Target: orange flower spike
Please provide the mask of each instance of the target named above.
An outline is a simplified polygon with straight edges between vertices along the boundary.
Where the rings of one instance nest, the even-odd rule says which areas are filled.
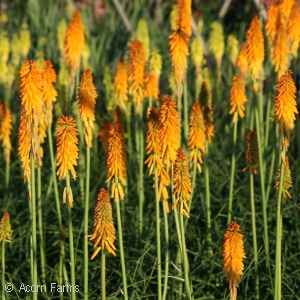
[[[12,122],[11,113],[9,107],[7,106],[5,101],[0,101],[0,142],[2,139],[2,146],[4,150],[4,157],[7,164],[11,163],[10,162],[10,158],[11,144],[10,137],[12,129]]]
[[[146,59],[145,52],[143,46],[141,42],[137,40],[133,40],[131,43],[129,53],[129,76],[128,78],[130,83],[129,92],[133,96],[133,100],[136,104],[138,110],[141,103],[142,103],[144,95],[144,90],[146,66]]]
[[[74,13],[73,17],[69,24],[65,37],[64,42],[64,56],[66,63],[72,74],[72,76],[75,76],[75,73],[79,67],[80,61],[80,57],[83,46],[85,41],[84,34],[84,27],[80,13],[77,9]]]
[[[79,107],[80,117],[84,124],[84,130],[86,143],[88,147],[92,147],[92,130],[94,127],[95,113],[94,115],[96,101],[95,100],[97,97],[96,89],[93,83],[93,79],[92,74],[90,69],[86,69],[82,76],[78,89],[78,101]]]
[[[110,197],[104,188],[102,188],[99,193],[97,197],[97,202],[94,211],[94,231],[92,235],[89,240],[95,240],[94,244],[94,248],[97,248],[90,259],[93,260],[100,250],[104,251],[105,249],[111,254],[116,255],[115,251],[116,249],[114,242],[116,238],[115,228],[113,223],[112,208],[110,201]]]
[[[290,16],[288,20],[288,35],[289,39],[291,42],[291,52],[295,58],[296,56],[297,58],[298,47],[299,49],[300,35],[299,33],[300,29],[300,18],[299,5],[297,1],[294,1]]]
[[[25,114],[30,117],[30,122],[37,123],[37,120],[42,108],[43,102],[43,88],[42,71],[38,69],[36,62],[30,61],[28,60],[24,62],[22,67],[20,71],[20,96],[22,100],[21,102],[24,108]]]
[[[205,143],[205,128],[203,116],[200,106],[199,102],[197,101],[193,104],[192,109],[190,115],[189,129],[188,142],[188,149],[192,151],[191,152],[189,156],[189,160],[197,164],[198,171],[201,172],[202,157],[201,152],[204,153],[206,152]]]
[[[111,195],[117,202],[120,197],[123,201],[124,197],[124,193],[122,185],[126,185],[127,174],[126,171],[126,158],[124,138],[124,133],[119,124],[112,126],[110,133],[110,137],[108,141],[108,155],[107,159],[108,177],[106,182],[111,182]]]
[[[250,174],[258,174],[258,170],[256,168],[259,164],[259,150],[258,146],[257,135],[255,131],[249,131],[246,137],[246,162],[247,166],[242,170],[245,171],[248,169]]]
[[[176,152],[180,145],[180,128],[181,124],[180,123],[178,111],[176,109],[176,104],[173,100],[171,96],[167,95],[169,96],[165,96],[165,99],[161,107],[159,120],[160,126],[160,140],[161,154],[163,159],[167,164],[167,170],[170,163],[174,163],[176,156]]]
[[[159,91],[158,84],[158,79],[156,74],[153,71],[149,73],[145,80],[145,97],[147,97],[152,98],[157,100],[158,98]]]
[[[78,132],[76,126],[76,121],[71,117],[66,116],[62,116],[58,121],[56,130],[57,132],[57,144],[56,142],[57,149],[57,153],[56,164],[58,167],[57,176],[58,174],[59,179],[65,179],[69,170],[71,172],[73,179],[76,179],[76,174],[74,166],[77,166],[78,152],[78,137],[77,139]]]
[[[11,243],[12,239],[12,235],[13,231],[12,232],[10,221],[10,217],[9,213],[5,213],[2,217],[0,223],[0,242],[4,241],[10,243]]]
[[[117,97],[119,101],[119,105],[124,109],[125,107],[125,103],[128,99],[128,79],[127,68],[123,60],[120,60],[117,65],[114,80],[114,85],[116,96]]]
[[[240,48],[240,51],[237,60],[237,65],[241,74],[242,75],[244,80],[247,78],[248,68],[247,51],[247,46],[243,44],[242,44]]]
[[[280,130],[283,138],[283,142],[287,149],[289,144],[290,131],[294,128],[295,114],[298,114],[297,105],[295,99],[296,88],[292,76],[292,71],[285,71],[285,74],[280,77],[276,87],[275,108],[275,117],[280,127]]]
[[[224,235],[223,254],[223,258],[224,270],[228,279],[229,283],[230,293],[230,300],[237,300],[237,288],[240,282],[240,278],[243,274],[244,267],[243,260],[246,256],[244,251],[243,236],[240,232],[241,232],[240,226],[237,222],[233,221],[229,224],[229,227]]]
[[[110,132],[112,128],[112,124],[106,119],[103,119],[101,125],[102,128],[99,133],[100,141],[104,150],[105,153],[109,152],[108,151],[108,146],[109,132]]]
[[[31,136],[30,125],[28,121],[25,111],[23,107],[21,114],[20,123],[18,133],[18,153],[21,164],[24,171],[24,183],[26,182],[30,183],[30,160],[31,140]]]
[[[244,104],[247,100],[245,93],[245,84],[243,79],[241,75],[236,75],[238,76],[233,76],[231,85],[230,94],[230,102],[231,108],[229,112],[230,115],[236,111],[237,111],[240,117],[240,118],[244,118],[245,114],[244,113],[245,109]],[[237,122],[237,114],[235,113],[233,118],[233,122]]]
[[[190,175],[188,169],[188,165],[185,153],[183,149],[179,148],[176,153],[176,158],[175,162],[173,166],[173,174],[172,178],[174,186],[173,193],[177,198],[174,203],[173,208],[175,208],[179,202],[180,207],[179,208],[179,212],[189,218],[189,212],[190,210],[186,202],[191,199],[191,194],[192,188]]]
[[[277,72],[277,76],[278,78],[282,75],[283,75],[288,66],[288,52],[289,54],[288,39],[287,34],[283,24],[280,20],[278,24],[275,41],[274,43],[273,60],[275,64],[275,72]]]
[[[52,64],[49,60],[45,60],[43,66],[42,74],[43,82],[43,98],[46,110],[47,120],[47,126],[51,126],[52,124],[52,118],[53,102],[55,102],[58,94],[53,85],[56,81],[57,76],[56,75],[55,71]]]
[[[264,59],[264,39],[259,20],[257,16],[255,16],[252,21],[246,35],[247,43],[247,58],[252,76],[252,80],[254,81],[253,86],[254,92],[258,94],[258,82],[262,68],[262,66]]]
[[[268,9],[267,14],[266,30],[266,34],[270,41],[272,47],[276,34],[277,30],[277,23],[280,18],[280,13],[279,6],[272,4],[271,4]]]

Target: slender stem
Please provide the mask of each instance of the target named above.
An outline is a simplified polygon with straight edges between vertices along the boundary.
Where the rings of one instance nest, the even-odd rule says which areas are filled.
[[[268,269],[270,269],[269,256],[269,247],[268,232],[267,211],[267,204],[265,194],[265,182],[264,180],[265,176],[263,168],[263,154],[261,150],[262,149],[262,145],[260,137],[260,128],[261,128],[259,120],[259,115],[257,107],[256,106],[255,113],[255,117],[257,134],[259,151],[259,157],[260,181],[261,185],[262,203],[262,211],[263,215],[264,233],[265,247],[266,257],[266,265]]]
[[[235,154],[237,135],[237,131],[238,117],[237,112],[233,113],[235,114],[234,118],[236,118],[236,121],[234,123],[233,135],[232,154],[231,167],[230,186],[229,195],[228,212],[228,216],[227,223],[228,225],[231,221],[233,215],[232,212],[233,194],[234,183],[235,171]]]
[[[206,138],[205,145],[206,149],[206,153],[204,155],[204,164],[205,182],[206,202],[206,207],[207,227],[207,240],[209,249],[208,252],[211,257],[213,253],[213,252],[211,248],[211,242],[212,244],[211,235],[211,218],[210,199],[210,188],[209,177],[208,158],[208,142]]]
[[[160,230],[160,210],[159,206],[158,189],[158,180],[157,169],[156,164],[154,168],[155,178],[155,192],[156,212],[156,229],[157,249],[157,282],[158,286],[157,299],[160,300],[162,299],[162,280],[161,271],[161,249]]]
[[[188,133],[189,126],[188,111],[188,98],[187,85],[186,80],[185,78],[183,85],[183,102],[184,108],[183,106],[184,122],[184,139],[183,139],[185,147],[187,147]]]
[[[5,199],[4,204],[5,210],[6,208],[6,202],[8,199],[9,188],[10,176],[10,163],[6,162],[5,183],[5,196],[4,200]]]
[[[71,209],[69,205],[69,199],[71,192],[70,183],[70,179],[69,172],[68,172],[66,177],[67,193],[67,202],[68,218],[69,238],[70,259],[71,277],[71,286],[75,287],[75,267],[74,248],[73,227],[72,222],[72,214]],[[76,295],[74,287],[71,292],[71,299],[74,300],[76,299]]]
[[[255,208],[254,191],[254,175],[252,174],[250,174],[250,191],[251,211],[252,225],[253,241],[254,261],[256,277],[255,294],[255,298],[258,299],[259,299],[259,283],[258,264],[258,256],[257,245],[256,226]]]
[[[276,226],[276,252],[275,267],[275,292],[274,299],[281,299],[281,253],[282,249],[281,249],[282,227],[282,214],[283,210],[282,205],[283,205],[282,198],[283,190],[284,168],[284,163],[281,159],[280,168],[280,182],[278,191],[277,204]],[[286,152],[286,150],[284,144],[282,146],[283,148],[280,154],[280,159],[285,158]]]
[[[37,287],[37,250],[36,229],[36,201],[35,180],[35,173],[34,160],[34,156],[32,152],[31,154],[31,210],[32,230],[32,234],[31,232],[32,238],[32,245],[33,263],[32,267],[33,267],[32,273],[33,273],[32,277],[33,281],[32,284]],[[37,300],[37,292],[33,292],[33,300]]]
[[[2,253],[1,257],[2,263],[2,298],[3,300],[7,299],[5,297],[5,239],[3,239],[2,244]]]
[[[166,210],[166,206],[164,202],[162,202],[163,208],[164,221],[165,229],[165,269],[164,284],[163,295],[162,299],[165,300],[167,295],[168,285],[169,264],[169,236],[168,219],[168,215]]]
[[[85,195],[84,226],[84,300],[88,300],[88,266],[89,262],[88,251],[88,219],[89,211],[88,213],[89,205],[89,201],[90,181],[90,148],[87,144],[86,149],[86,186]],[[105,261],[105,256],[104,259]]]
[[[124,300],[128,300],[127,281],[126,270],[124,254],[123,244],[122,225],[120,211],[120,204],[118,199],[116,202],[117,217],[118,229],[119,242],[120,254],[121,262],[122,276],[123,284]],[[118,186],[118,183],[116,183],[116,186]]]
[[[270,118],[271,102],[272,102],[271,99],[268,99],[267,104],[266,119],[267,117],[266,122],[265,139],[265,149],[267,149],[269,142],[270,125],[271,121]],[[264,169],[263,167],[264,173],[266,170],[266,160],[264,160]]]
[[[144,166],[144,139],[142,115],[143,110],[141,105],[140,109],[139,122],[139,141],[140,139],[139,146],[140,146],[139,153],[140,153],[139,158],[139,230],[140,236],[142,236],[143,228],[143,218],[144,198],[144,174],[143,170]]]
[[[102,248],[101,255],[101,292],[102,300],[106,300],[106,276],[105,272],[106,258],[105,250],[103,249]]]
[[[180,226],[181,230],[182,246],[182,258],[184,271],[185,287],[186,299],[191,299],[190,285],[189,278],[189,267],[187,251],[186,247],[185,236],[185,232],[184,225],[183,216],[184,215],[180,214]]]
[[[43,226],[42,209],[42,205],[41,179],[41,167],[38,167],[37,170],[37,179],[38,177],[37,184],[37,188],[38,208],[38,218],[40,241],[40,249],[41,263],[41,267],[42,277],[41,279],[43,284],[46,285],[46,281],[45,262],[45,253],[44,248],[45,250],[44,243]]]

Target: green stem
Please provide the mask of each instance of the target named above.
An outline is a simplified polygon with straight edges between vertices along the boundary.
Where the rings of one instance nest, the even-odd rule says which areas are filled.
[[[164,284],[163,295],[162,299],[165,300],[167,295],[168,285],[169,264],[169,236],[168,219],[168,215],[166,210],[166,206],[164,202],[164,201],[162,202],[163,208],[164,221],[165,229],[165,269]]]
[[[183,102],[184,108],[183,106],[184,114],[184,134],[184,139],[183,139],[185,147],[187,148],[188,133],[189,127],[188,110],[188,98],[187,85],[186,80],[185,78],[183,85]]]
[[[233,194],[234,183],[235,171],[235,154],[237,135],[237,131],[238,117],[237,112],[233,113],[235,114],[234,118],[236,118],[236,121],[234,123],[233,135],[232,154],[231,167],[230,186],[229,195],[228,212],[228,216],[227,223],[228,225],[231,221],[233,215],[232,212]]]
[[[141,104],[140,108],[139,121],[139,141],[140,139],[139,145],[140,149],[139,150],[140,155],[139,156],[139,230],[140,236],[142,236],[143,228],[143,218],[144,198],[144,179],[143,181],[144,175],[143,169],[144,167],[144,141],[143,124],[142,115],[143,109]]]
[[[161,272],[161,249],[160,230],[160,212],[158,194],[158,180],[157,169],[156,164],[154,168],[155,178],[155,192],[156,212],[156,228],[157,248],[157,282],[158,286],[157,299],[160,300],[162,299],[162,282],[161,277],[162,279]]]
[[[74,248],[73,227],[72,222],[72,214],[71,209],[69,205],[69,198],[71,193],[70,180],[69,172],[68,172],[66,177],[67,193],[67,202],[68,218],[69,238],[70,259],[71,277],[71,286],[75,287],[75,267]],[[76,299],[76,295],[74,287],[71,292],[71,299],[74,300]]]
[[[101,254],[101,292],[102,300],[106,300],[106,281],[105,270],[106,258],[105,251],[106,250],[102,249]]]
[[[122,276],[123,284],[124,300],[128,300],[127,281],[126,269],[125,262],[123,244],[122,225],[121,219],[120,208],[120,200],[117,200],[116,203],[117,216],[118,230],[119,242],[120,254],[121,262]],[[118,182],[116,182],[116,186],[118,186]]]
[[[191,298],[190,286],[189,277],[189,267],[187,251],[186,247],[185,236],[185,232],[184,225],[183,216],[184,215],[180,214],[180,226],[181,230],[182,246],[182,258],[184,271],[185,287],[186,299],[190,300]]]
[[[252,225],[253,241],[254,261],[256,277],[255,294],[255,298],[258,299],[259,299],[259,283],[258,264],[258,256],[257,245],[256,226],[255,208],[254,191],[254,175],[252,174],[250,174],[250,190],[251,210]]]
[[[46,281],[45,262],[45,253],[44,248],[45,250],[44,243],[43,227],[42,208],[42,201],[41,182],[41,167],[38,167],[37,170],[37,176],[38,180],[37,184],[37,188],[38,208],[38,219],[40,238],[40,247],[41,263],[41,267],[42,277],[41,279],[43,284],[46,285]]]
[[[259,151],[259,157],[260,181],[261,185],[262,205],[263,220],[264,228],[264,239],[265,243],[266,261],[266,265],[268,269],[270,269],[269,256],[269,249],[268,232],[267,211],[267,204],[265,194],[265,176],[263,168],[263,152],[261,151],[262,147],[260,131],[261,128],[259,120],[259,113],[257,108],[256,106],[255,113],[255,117],[257,134]]]
[[[86,183],[85,198],[84,219],[84,300],[88,300],[88,266],[89,262],[88,251],[88,231],[89,203],[90,179],[90,148],[87,144],[86,149]],[[104,259],[105,261],[105,256]]]
[[[5,239],[3,239],[2,244],[2,257],[1,255],[2,263],[2,298],[3,300],[7,299],[5,297],[5,283],[6,285],[5,280]]]
[[[33,258],[32,256],[33,261],[32,268],[33,266],[32,275],[32,284],[37,287],[37,250],[36,229],[36,201],[35,180],[35,175],[34,156],[32,152],[31,154],[31,210],[32,230],[32,235],[31,233],[32,239],[32,250]],[[33,292],[33,300],[37,300],[37,292]]]
[[[278,300],[281,299],[281,254],[282,248],[281,250],[282,228],[282,214],[283,210],[282,205],[283,205],[282,198],[283,190],[284,168],[284,163],[281,159],[280,168],[280,180],[278,192],[277,203],[276,227],[276,248],[275,255],[276,253],[275,266],[275,292],[274,299]],[[282,146],[283,148],[280,154],[280,159],[285,158],[286,152],[286,150],[284,144]]]
[[[208,142],[206,138],[205,145],[206,149],[206,153],[204,155],[204,164],[205,182],[206,202],[206,207],[207,227],[207,236],[208,248],[209,248],[208,252],[211,257],[213,253],[213,252],[211,248],[212,241],[211,236],[211,217],[210,198],[210,188],[209,177],[208,158],[208,153],[209,155],[208,148]]]
[[[10,176],[10,163],[8,163],[6,162],[5,183],[5,197],[4,206],[6,210],[6,202],[8,199],[9,188]]]

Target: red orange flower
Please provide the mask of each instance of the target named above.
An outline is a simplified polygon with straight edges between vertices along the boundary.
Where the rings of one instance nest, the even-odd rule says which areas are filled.
[[[10,138],[12,127],[12,120],[10,110],[5,101],[0,101],[0,141],[2,141],[2,146],[4,150],[4,156],[6,163],[10,164],[10,157],[11,145]]]

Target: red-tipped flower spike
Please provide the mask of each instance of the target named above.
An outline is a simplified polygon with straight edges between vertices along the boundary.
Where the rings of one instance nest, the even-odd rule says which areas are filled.
[[[179,148],[176,154],[176,158],[175,162],[173,166],[173,174],[172,178],[174,186],[173,193],[177,198],[174,203],[173,208],[175,208],[179,202],[179,213],[184,215],[189,218],[189,212],[190,210],[186,202],[191,199],[191,192],[192,190],[190,174],[189,174],[187,161],[185,153],[183,149]]]
[[[289,144],[290,132],[294,128],[295,114],[298,114],[297,105],[295,99],[296,88],[292,76],[292,71],[288,70],[285,74],[280,77],[276,87],[275,110],[275,117],[280,127],[281,135],[282,133],[283,142],[287,149]]]
[[[205,145],[205,137],[206,139],[205,130],[205,126],[202,112],[198,101],[197,101],[193,104],[192,109],[190,115],[189,129],[188,142],[188,147],[191,152],[189,156],[189,160],[197,164],[198,171],[201,172],[201,165],[199,165],[203,162],[202,159],[202,153],[205,153],[206,150]]]
[[[78,132],[76,126],[76,121],[71,117],[66,116],[62,116],[58,121],[56,130],[57,132],[57,142],[56,144],[57,148],[57,152],[56,165],[59,166],[57,173],[59,179],[65,179],[67,175],[68,171],[71,171],[72,177],[76,180],[76,174],[74,166],[77,166],[78,152],[78,137],[77,139]]]
[[[12,237],[12,231],[10,221],[10,217],[9,213],[5,213],[2,218],[0,222],[0,242],[4,241],[10,243],[11,243]]]
[[[244,267],[243,260],[247,256],[245,256],[243,240],[242,241],[243,235],[239,232],[241,232],[240,226],[236,221],[232,221],[229,226],[224,236],[223,253],[223,258],[224,270],[228,279],[229,283],[230,293],[230,300],[237,300],[237,288],[240,282],[240,278],[243,274]]]
[[[248,169],[249,173],[252,174],[258,174],[258,170],[256,168],[257,165],[259,165],[259,150],[258,145],[257,136],[255,131],[249,131],[246,137],[246,162],[247,166],[242,170],[244,171]]]
[[[80,117],[84,124],[84,130],[86,143],[88,147],[92,147],[92,130],[94,127],[95,113],[94,115],[96,101],[95,100],[97,97],[96,89],[93,83],[93,79],[92,74],[90,69],[86,69],[82,76],[78,90],[78,101],[79,107]]]
[[[73,17],[69,24],[65,37],[64,44],[64,57],[67,65],[71,72],[72,76],[75,76],[75,73],[79,67],[80,61],[80,57],[83,46],[85,41],[84,34],[84,28],[80,12],[77,9],[74,13]]]
[[[106,182],[111,182],[111,195],[117,202],[120,197],[123,201],[124,197],[124,193],[122,185],[126,185],[127,174],[126,171],[126,159],[124,137],[124,133],[119,124],[112,126],[110,133],[110,137],[108,141],[108,156],[107,160],[108,176]]]
[[[237,111],[240,117],[240,118],[244,118],[245,114],[244,113],[245,109],[244,104],[247,100],[245,93],[245,84],[243,79],[241,75],[236,75],[238,76],[233,76],[231,85],[230,94],[230,102],[231,108],[229,112],[230,115],[236,111]],[[237,120],[237,114],[234,114],[233,121],[234,122],[238,121]]]
[[[110,254],[116,255],[115,251],[116,249],[114,242],[116,238],[115,232],[115,228],[113,222],[112,211],[112,207],[110,202],[110,198],[105,189],[103,187],[99,193],[97,197],[97,201],[94,212],[94,230],[93,234],[89,240],[95,240],[94,244],[94,248],[97,248],[90,259],[93,260],[100,250],[104,251],[105,248]]]
[[[255,16],[252,21],[246,35],[247,43],[247,57],[252,76],[253,84],[254,93],[258,93],[258,82],[262,68],[262,66],[264,59],[264,39],[259,20],[257,16]]]
[[[137,40],[133,40],[130,47],[129,54],[129,79],[128,77],[130,83],[129,92],[133,96],[133,100],[136,104],[138,110],[141,103],[142,103],[144,94],[145,75],[146,67],[146,59],[145,52],[143,46],[141,42]]]
[[[10,110],[5,101],[0,101],[0,141],[2,141],[2,146],[4,150],[4,157],[7,164],[11,163],[10,162],[10,157],[11,145],[10,138],[12,127],[12,120]]]

